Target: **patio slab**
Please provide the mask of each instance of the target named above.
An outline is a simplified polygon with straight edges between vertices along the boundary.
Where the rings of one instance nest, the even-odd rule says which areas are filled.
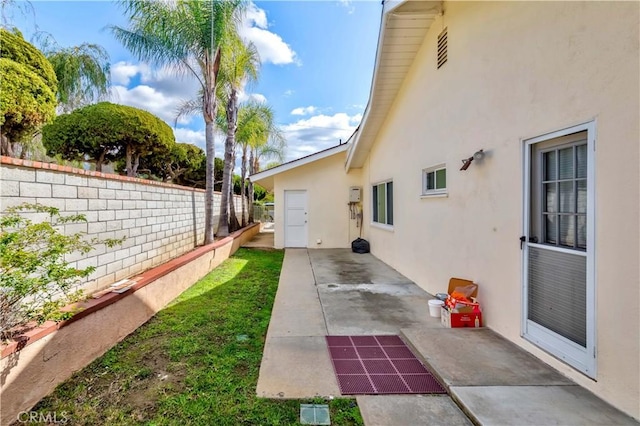
[[[415,425],[419,424],[466,425],[473,423],[487,425],[522,424],[557,424],[568,425],[599,424],[639,424],[516,345],[488,329],[444,329],[437,318],[430,318],[427,301],[432,297],[416,285],[371,255],[356,255],[347,250],[315,249],[287,249],[262,361],[257,389],[258,396],[272,398],[304,398],[339,396],[340,392],[325,340],[325,335],[371,335],[400,334],[415,353],[450,392],[451,396],[439,395],[384,395],[356,396],[365,425]],[[339,272],[348,269],[355,273]]]
[[[390,425],[401,426],[429,425],[436,426],[466,426],[472,424],[467,417],[448,396],[430,395],[388,395],[384,396],[358,396],[356,399],[366,426],[386,426]]]
[[[270,337],[265,345],[260,371],[260,377],[257,387],[257,395],[260,397],[289,399],[340,396],[340,391],[333,370],[326,344],[325,337]]]
[[[525,386],[574,385],[574,383],[549,366],[514,344],[508,341],[489,329],[483,328],[478,329],[414,328],[401,331],[405,338],[446,386]]]
[[[622,413],[580,386],[492,386],[452,387],[451,391],[454,398],[463,401],[465,410],[476,423],[483,425],[574,425],[578,426],[587,425],[638,425],[636,421]]]
[[[413,284],[410,280],[392,268],[370,254],[362,254],[354,253],[349,249],[312,249],[309,253],[317,285],[328,284]]]
[[[405,283],[383,284],[330,284],[318,285],[318,291],[329,335],[353,335],[398,334],[401,329],[413,327],[425,328],[436,327],[441,328],[439,319],[430,317],[428,311],[428,300],[432,298],[414,283]]]

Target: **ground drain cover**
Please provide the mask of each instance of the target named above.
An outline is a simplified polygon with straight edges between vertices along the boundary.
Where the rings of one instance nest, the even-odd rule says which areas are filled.
[[[444,394],[445,390],[435,378],[414,355],[399,336],[390,336],[327,336],[326,340],[340,389],[343,395],[358,394]]]
[[[329,409],[328,405],[316,404],[301,404],[300,409],[300,424],[317,425],[330,425],[330,418]]]

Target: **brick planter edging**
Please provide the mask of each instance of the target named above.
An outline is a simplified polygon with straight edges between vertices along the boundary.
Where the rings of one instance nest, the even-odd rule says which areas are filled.
[[[0,359],[4,358],[14,353],[52,333],[68,325],[110,305],[132,294],[158,279],[183,266],[203,255],[222,247],[240,237],[246,232],[261,224],[256,223],[235,232],[226,237],[211,244],[199,247],[187,253],[129,279],[136,283],[127,290],[121,293],[108,293],[101,297],[70,305],[65,309],[80,309],[71,319],[59,322],[48,321],[17,337],[11,342],[0,346],[1,350]]]
[[[85,310],[77,314],[70,320],[58,324],[50,323],[24,337],[23,345],[4,348],[0,364],[0,399],[2,403],[0,414],[0,424],[11,424],[17,421],[19,413],[27,411],[75,372],[85,367],[145,323],[174,299],[233,254],[243,243],[251,239],[259,230],[259,223],[232,234],[228,237],[207,246],[201,247],[138,276],[134,285],[122,294],[108,294],[86,303]]]

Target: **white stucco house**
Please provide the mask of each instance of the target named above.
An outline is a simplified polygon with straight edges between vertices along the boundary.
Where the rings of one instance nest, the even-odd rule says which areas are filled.
[[[385,1],[370,99],[360,126],[347,143],[251,176],[252,180],[275,191],[275,243],[277,247],[346,248],[359,235],[370,241],[372,253],[431,293],[445,291],[449,277],[457,276],[478,281],[486,325],[638,420],[640,416],[640,84],[639,30],[640,2],[501,2]]]

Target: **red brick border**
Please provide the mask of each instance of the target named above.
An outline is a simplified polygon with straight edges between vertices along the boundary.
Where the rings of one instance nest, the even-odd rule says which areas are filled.
[[[56,171],[66,173],[95,177],[105,179],[125,182],[138,183],[146,185],[157,186],[205,193],[205,190],[201,189],[145,179],[137,178],[82,169],[50,163],[20,159],[4,156],[0,156],[0,164],[5,165],[11,165],[15,166]]]
[[[68,320],[59,322],[48,321],[19,336],[15,340],[4,345],[0,345],[0,359],[4,358],[43,338],[51,333],[112,304],[132,294],[156,280],[183,266],[207,253],[215,250],[231,242],[253,227],[261,225],[256,223],[231,234],[227,237],[208,245],[199,247],[187,253],[129,279],[136,283],[123,293],[109,293],[97,299],[89,299],[83,302],[71,305],[67,308],[82,309]]]

